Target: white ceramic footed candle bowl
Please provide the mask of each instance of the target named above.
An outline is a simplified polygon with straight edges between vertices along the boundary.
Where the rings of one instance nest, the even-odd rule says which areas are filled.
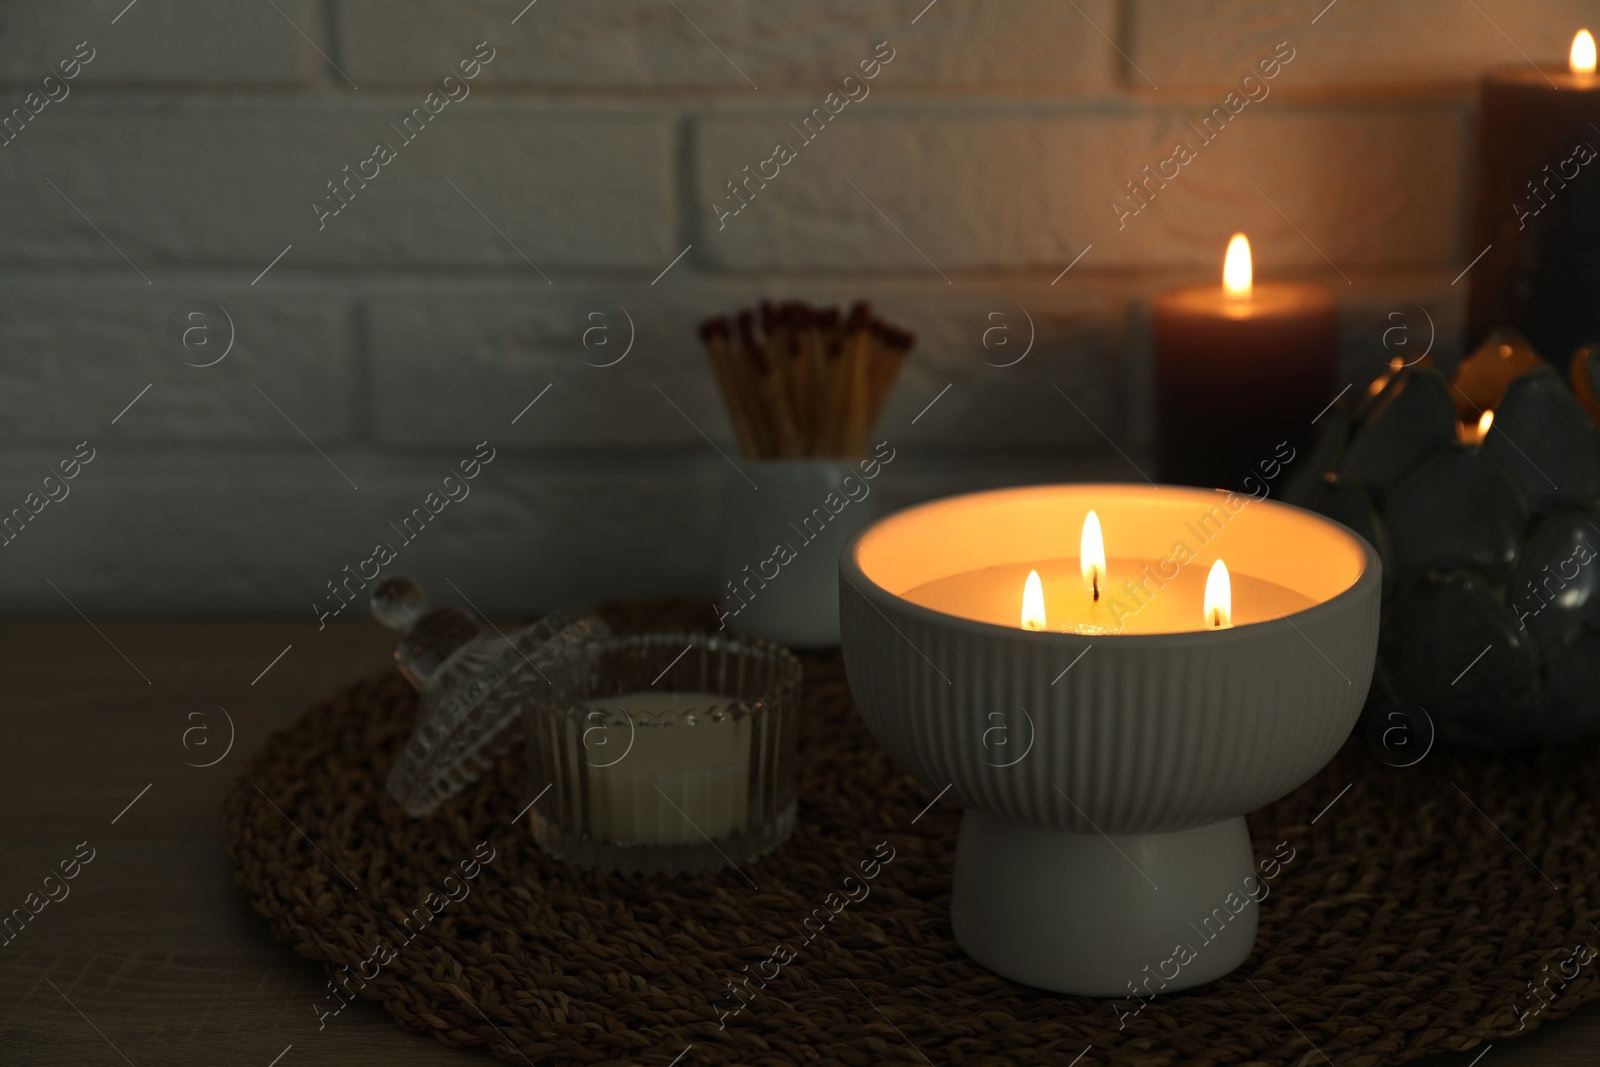
[[[1381,566],[1373,548],[1343,526],[1297,508],[1208,489],[1081,483],[1015,488],[948,498],[905,509],[864,528],[840,556],[841,631],[850,686],[869,730],[932,795],[943,790],[963,807],[951,904],[954,936],[973,958],[1006,977],[1046,990],[1101,996],[1146,995],[1203,984],[1239,966],[1255,944],[1256,906],[1223,912],[1228,921],[1204,920],[1249,890],[1256,867],[1244,815],[1302,785],[1333,756],[1360,717],[1376,652]],[[1101,520],[1108,559],[1100,602],[1073,581],[1051,580],[1078,567],[1079,533],[1091,508]],[[1215,629],[1195,590],[1218,558],[1233,572],[1234,625]],[[1020,623],[1023,573],[1037,566],[1046,577],[1047,624],[1090,631],[1024,630]],[[1162,967],[1161,988],[1148,985],[1149,967]],[[1017,604],[1018,616],[999,616],[995,604]]]

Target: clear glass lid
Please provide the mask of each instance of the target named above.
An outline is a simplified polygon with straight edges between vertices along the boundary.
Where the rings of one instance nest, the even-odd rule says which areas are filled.
[[[477,779],[487,765],[512,745],[506,730],[527,706],[531,688],[548,688],[549,680],[541,666],[584,643],[611,635],[610,627],[586,606],[563,607],[527,626],[505,633],[491,623],[481,626],[461,609],[446,605],[429,610],[425,592],[414,580],[398,575],[381,582],[372,592],[371,609],[378,622],[402,634],[394,655],[400,672],[420,692],[417,720],[409,740],[391,770],[387,783],[388,792],[413,816],[429,815],[447,798]]]

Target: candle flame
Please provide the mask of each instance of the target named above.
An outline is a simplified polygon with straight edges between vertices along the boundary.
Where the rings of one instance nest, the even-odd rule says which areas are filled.
[[[1090,509],[1084,522],[1080,543],[1080,557],[1083,588],[1092,594],[1093,599],[1097,602],[1106,581],[1106,558],[1100,521],[1094,511]]]
[[[1483,443],[1494,421],[1494,413],[1492,409],[1487,409],[1482,411],[1478,420],[1474,423],[1469,420],[1458,424],[1457,431],[1459,440],[1463,443],[1471,445]]]
[[[1572,74],[1593,74],[1596,70],[1596,42],[1588,29],[1580,29],[1574,37],[1569,54],[1569,67]]]
[[[1223,286],[1226,293],[1231,297],[1241,298],[1250,296],[1252,290],[1253,272],[1251,252],[1247,237],[1242,233],[1235,233],[1230,240],[1226,250],[1223,271]]]
[[[1375,379],[1368,387],[1368,396],[1377,396],[1404,367],[1404,361],[1401,356],[1397,355],[1391,358],[1387,372]]]
[[[1228,570],[1220,559],[1213,564],[1207,579],[1204,596],[1204,609],[1206,625],[1212,628],[1231,628],[1231,582]]]
[[[1026,580],[1022,598],[1021,625],[1022,629],[1038,631],[1046,629],[1046,618],[1042,583],[1036,570],[1030,570]]]

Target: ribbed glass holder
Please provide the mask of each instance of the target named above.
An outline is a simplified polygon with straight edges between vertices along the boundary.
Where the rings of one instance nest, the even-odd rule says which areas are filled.
[[[657,632],[608,637],[573,648],[542,666],[551,684],[530,702],[527,719],[531,795],[539,798],[529,811],[534,837],[551,855],[582,866],[628,873],[682,873],[718,869],[762,856],[784,842],[793,830],[796,802],[796,750],[801,678],[801,664],[785,649],[762,641],[684,632]]]

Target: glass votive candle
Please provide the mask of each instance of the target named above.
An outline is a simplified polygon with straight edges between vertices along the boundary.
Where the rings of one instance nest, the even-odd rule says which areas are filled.
[[[542,666],[551,686],[530,699],[527,724],[531,795],[542,797],[529,811],[534,837],[551,855],[583,866],[623,872],[674,873],[717,869],[757,858],[783,843],[793,830],[796,804],[796,750],[802,667],[788,650],[762,641],[696,633],[659,631],[608,637],[577,646]]]

